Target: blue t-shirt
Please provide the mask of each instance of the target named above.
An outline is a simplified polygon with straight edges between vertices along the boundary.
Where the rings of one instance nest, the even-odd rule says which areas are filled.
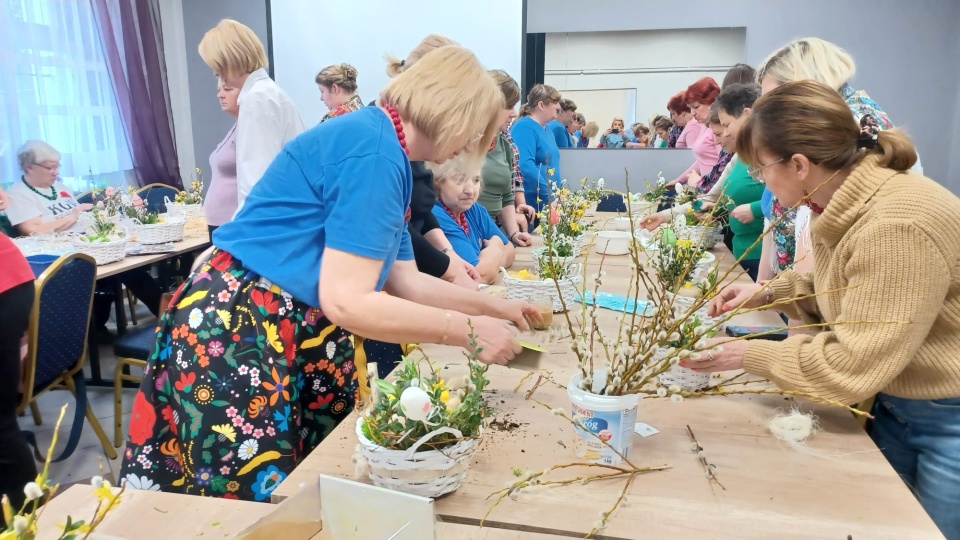
[[[622,133],[612,133],[610,134],[601,136],[600,144],[603,144],[605,148],[625,148],[625,145],[628,140]]]
[[[572,146],[570,135],[565,126],[557,120],[553,120],[548,123],[546,127],[553,135],[558,148],[566,148]]]
[[[582,148],[583,146],[583,139],[581,134],[581,130],[577,130],[571,135],[573,136],[573,140],[576,141],[576,147],[578,148]]]
[[[525,199],[526,204],[533,206],[539,212],[543,206],[549,204],[551,191],[549,186],[563,178],[560,171],[560,153],[555,140],[551,133],[530,116],[517,120],[511,128],[511,135],[517,147],[520,156],[519,163],[523,179]]]
[[[320,309],[319,280],[324,248],[328,247],[383,262],[376,290],[382,289],[395,260],[413,260],[413,252],[404,217],[411,198],[412,178],[410,164],[398,140],[393,124],[384,112],[376,107],[367,107],[310,129],[289,142],[274,160],[251,191],[238,215],[215,231],[212,243],[242,261],[245,268],[266,278],[304,303]]]
[[[773,195],[769,188],[765,188],[761,197],[761,206],[762,212],[765,218],[770,221],[775,221],[772,216]]]
[[[482,205],[474,204],[465,213],[469,231],[469,237],[463,229],[445,209],[439,200],[432,209],[441,229],[451,244],[458,256],[470,264],[475,265],[479,263],[479,255],[482,248],[482,241],[498,235],[506,246],[511,241],[499,228]]]

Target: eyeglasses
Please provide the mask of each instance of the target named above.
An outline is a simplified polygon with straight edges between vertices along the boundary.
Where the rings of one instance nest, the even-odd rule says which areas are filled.
[[[748,168],[748,174],[763,184],[764,181],[762,177],[762,171],[768,167],[782,162],[785,159],[781,158],[781,159],[765,165],[761,165],[760,167],[754,167]]]
[[[60,164],[59,164],[52,166],[47,166],[37,163],[35,165],[44,169],[51,172],[59,172],[60,168]]]

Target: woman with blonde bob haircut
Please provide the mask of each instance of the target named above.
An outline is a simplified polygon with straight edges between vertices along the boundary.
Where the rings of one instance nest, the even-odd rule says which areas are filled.
[[[710,305],[711,314],[775,303],[789,315],[808,324],[825,323],[825,330],[815,335],[795,335],[781,342],[711,340],[710,346],[723,345],[706,353],[701,361],[685,361],[680,364],[705,372],[739,369],[770,379],[783,389],[803,391],[846,404],[854,404],[877,394],[871,436],[894,468],[914,490],[921,503],[948,539],[960,538],[960,492],[957,488],[960,471],[960,311],[960,200],[937,182],[908,171],[916,161],[916,150],[907,136],[896,129],[865,136],[840,95],[831,87],[812,81],[788,83],[761,97],[737,135],[737,149],[742,160],[751,166],[751,175],[761,181],[787,206],[809,206],[815,262],[812,274],[787,270],[766,284],[736,284],[726,287]]]
[[[242,208],[247,196],[285,144],[304,131],[304,126],[298,110],[291,99],[269,76],[266,70],[267,59],[263,44],[250,28],[234,20],[225,19],[205,34],[198,47],[198,53],[218,78],[219,84],[228,89],[240,89],[237,99],[239,110],[236,129],[237,207]]]
[[[452,45],[425,55],[415,66],[394,78],[381,93],[378,106],[366,107],[303,133],[284,147],[234,219],[217,230],[213,240],[215,249],[178,291],[159,324],[156,352],[149,361],[134,408],[123,471],[165,491],[216,496],[227,493],[206,488],[215,474],[217,485],[232,485],[231,496],[262,501],[353,409],[358,380],[365,376],[365,363],[355,364],[354,333],[384,342],[438,343],[470,348],[471,333],[477,337],[481,362],[505,364],[521,350],[505,320],[524,330],[543,321],[535,307],[525,302],[497,299],[420,273],[415,263],[406,222],[412,187],[411,159],[441,163],[459,155],[477,171],[498,128],[498,115],[503,103],[499,89],[471,51]],[[242,460],[269,454],[278,457],[236,469],[225,462],[214,471],[200,465],[207,452],[221,457],[232,452]],[[243,426],[243,438],[209,439],[207,434],[222,426]],[[243,391],[232,393],[230,385],[201,383],[213,372]],[[177,419],[193,419],[189,431],[169,428]],[[251,414],[250,402],[269,407],[270,414]],[[157,466],[143,469],[145,459]],[[183,460],[167,459],[172,451]]]

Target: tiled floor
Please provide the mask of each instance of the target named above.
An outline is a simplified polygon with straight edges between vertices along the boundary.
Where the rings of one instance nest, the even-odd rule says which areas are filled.
[[[72,455],[63,462],[51,464],[50,475],[53,481],[65,485],[87,481],[95,475],[115,478],[119,475],[123,446],[117,450],[118,459],[110,461],[89,422],[85,420],[80,442]],[[45,453],[49,446],[60,409],[65,402],[69,405],[62,424],[54,457],[58,454],[64,445],[73,423],[74,400],[68,391],[53,391],[43,395],[37,400],[43,421],[41,425],[35,425],[29,410],[19,420],[21,429],[34,432],[41,452]],[[113,388],[88,387],[89,404],[112,444],[114,431],[114,411]],[[116,362],[111,345],[101,345],[99,349],[101,369],[104,378],[112,378]],[[135,389],[123,389],[122,428],[125,435],[135,394]],[[138,324],[136,328],[156,325],[156,320],[142,303],[137,305]],[[89,366],[85,366],[85,371],[89,378]],[[107,327],[114,330],[112,322]]]

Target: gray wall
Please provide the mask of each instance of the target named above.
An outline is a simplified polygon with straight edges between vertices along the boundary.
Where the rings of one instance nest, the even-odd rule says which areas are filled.
[[[686,170],[695,161],[691,149],[560,149],[561,161],[561,171],[564,178],[575,186],[579,185],[579,180],[583,178],[590,180],[604,179],[604,188],[624,192],[629,179],[630,191],[636,193],[646,193],[648,184],[655,185],[658,172],[662,172],[664,177],[669,182]]]
[[[234,119],[222,111],[216,98],[217,80],[197,52],[197,48],[204,34],[224,18],[234,19],[248,26],[267,44],[266,0],[182,0],[185,37],[193,139],[197,166],[201,168],[209,184],[210,173],[209,156],[233,124]]]
[[[802,2],[759,0],[690,0],[680,3],[670,0],[617,0],[585,2],[581,0],[528,0],[527,32],[578,32],[689,28],[746,27],[746,61],[755,66],[775,49],[795,38],[814,36],[834,42],[849,51],[857,61],[858,73],[852,82],[855,88],[866,90],[886,111],[897,125],[904,128],[914,137],[922,157],[925,174],[960,194],[960,155],[950,155],[960,144],[960,62],[956,61],[960,48],[955,26],[960,19],[960,3],[955,0],[904,1],[900,0],[806,0]]]

